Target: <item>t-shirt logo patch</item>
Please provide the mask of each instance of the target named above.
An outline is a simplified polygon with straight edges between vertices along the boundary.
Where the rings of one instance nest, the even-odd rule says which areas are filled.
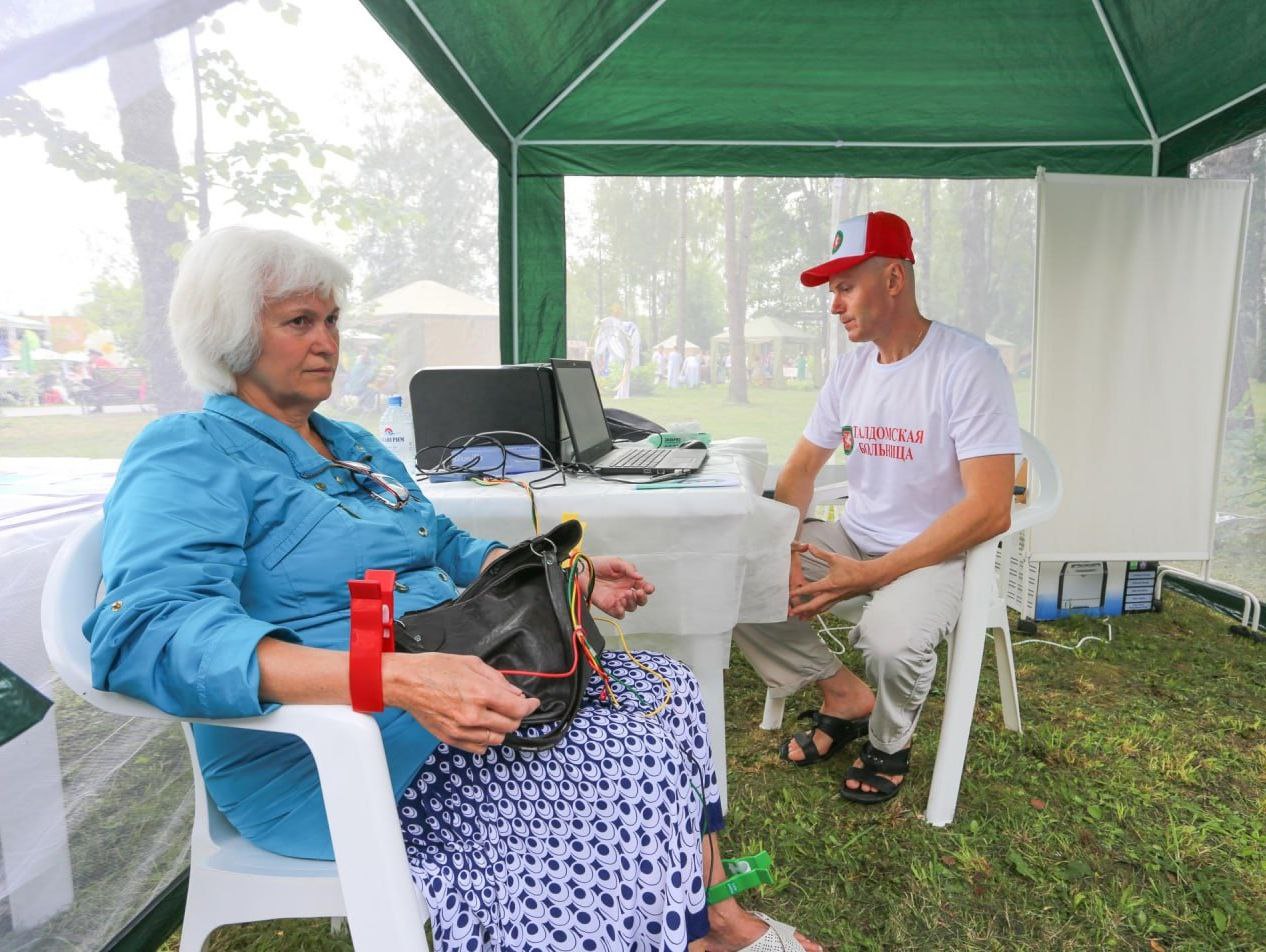
[[[837,230],[834,236],[831,251],[832,255],[842,246],[843,236],[842,230]]]
[[[853,428],[850,424],[841,428],[841,446],[845,455],[851,455],[855,447]]]

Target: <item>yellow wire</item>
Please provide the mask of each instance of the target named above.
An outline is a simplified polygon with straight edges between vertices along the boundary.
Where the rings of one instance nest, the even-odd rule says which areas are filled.
[[[664,684],[666,693],[664,698],[658,706],[651,712],[643,712],[643,716],[649,718],[655,717],[665,709],[672,697],[672,686],[670,681],[660,672],[644,664],[633,655],[628,645],[622,628],[618,622],[610,618],[595,616],[595,621],[608,623],[613,626],[618,634],[626,655],[640,668],[656,677]]]
[[[507,484],[512,484],[518,486],[528,494],[530,505],[530,509],[535,535],[541,535],[539,515],[533,488],[525,482],[505,477],[471,477],[471,481],[482,486],[493,486]]]

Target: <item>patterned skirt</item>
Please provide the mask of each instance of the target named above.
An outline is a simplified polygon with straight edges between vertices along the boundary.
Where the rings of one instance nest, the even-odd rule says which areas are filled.
[[[441,744],[397,802],[413,880],[430,910],[437,952],[611,950],[630,952],[681,950],[708,931],[701,863],[701,834],[720,830],[722,814],[698,684],[686,665],[662,655],[637,651],[636,658],[665,677],[672,689],[621,652],[609,651],[601,659],[616,688],[619,708],[600,698],[603,683],[594,675],[574,723],[559,745],[539,753],[497,746],[481,757]]]

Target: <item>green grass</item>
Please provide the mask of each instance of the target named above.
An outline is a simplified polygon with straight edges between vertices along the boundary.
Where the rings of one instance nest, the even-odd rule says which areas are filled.
[[[835,794],[843,759],[812,769],[793,769],[776,758],[779,735],[758,730],[764,691],[752,671],[736,653],[728,675],[727,698],[731,804],[724,849],[733,856],[768,848],[775,860],[776,884],[744,897],[753,906],[796,924],[832,948],[1244,950],[1266,948],[1266,809],[1261,796],[1266,783],[1266,648],[1227,635],[1226,620],[1171,594],[1162,613],[1112,619],[1113,643],[1091,642],[1075,653],[1033,644],[1016,648],[1025,733],[1020,737],[1003,729],[992,654],[988,649],[956,822],[936,830],[922,820],[941,717],[940,679],[922,719],[906,789],[894,802],[871,808],[845,803]],[[224,928],[208,947],[216,952],[350,949],[346,936],[331,936],[327,921],[286,921]],[[1041,625],[1041,636],[1071,645],[1084,634],[1108,634],[1101,620],[1075,619]],[[807,693],[788,701],[788,715],[814,702]]]
[[[0,414],[0,456],[30,457],[34,456],[57,457],[121,458],[128,445],[146,424],[156,418],[156,413],[135,413],[71,414],[28,417],[17,417]]]

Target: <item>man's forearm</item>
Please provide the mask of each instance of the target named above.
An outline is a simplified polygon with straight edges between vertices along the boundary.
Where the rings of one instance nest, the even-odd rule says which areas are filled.
[[[1010,509],[968,497],[946,511],[923,532],[907,543],[872,561],[867,564],[879,577],[875,588],[881,587],[916,569],[940,563],[965,551],[978,543],[1004,532],[1010,525]]]
[[[802,474],[788,474],[785,470],[780,476],[775,489],[775,500],[799,509],[800,518],[797,524],[796,538],[799,538],[800,529],[806,516],[813,497],[814,485],[813,477]]]

